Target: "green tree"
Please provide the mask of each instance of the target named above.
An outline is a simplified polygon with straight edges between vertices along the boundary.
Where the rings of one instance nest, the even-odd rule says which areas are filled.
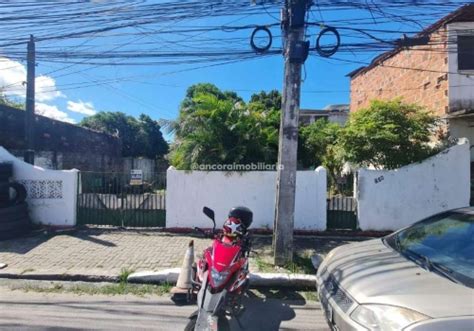
[[[323,164],[327,149],[331,145],[335,145],[341,130],[341,126],[336,123],[331,123],[326,119],[320,119],[310,124],[310,125],[301,127],[299,131],[299,139],[298,156],[300,167],[305,168],[314,168]]]
[[[277,90],[272,90],[269,92],[261,91],[260,93],[251,95],[250,103],[257,103],[261,104],[267,109],[271,109],[280,110],[281,108],[282,98],[280,92]]]
[[[281,111],[281,94],[277,90],[273,90],[267,93],[263,91],[258,94],[253,94],[248,105],[248,109],[255,114],[260,124],[259,128],[261,135],[261,143],[265,152],[265,162],[273,164],[276,164],[278,157],[278,145]]]
[[[194,131],[195,120],[195,116],[191,116],[196,110],[198,106],[196,102],[198,95],[211,95],[215,96],[217,100],[224,101],[228,101],[234,103],[244,102],[235,92],[219,90],[215,85],[208,83],[200,83],[191,86],[187,89],[185,97],[181,103],[179,116],[177,120],[166,123],[169,127],[170,131],[178,137],[181,136],[186,136]]]
[[[339,124],[330,122],[326,119],[320,119],[307,126],[300,128],[298,154],[299,166],[304,169],[312,168],[313,169],[321,165],[327,169],[329,178],[329,185],[331,189],[337,193],[342,193],[343,189],[338,180],[342,172],[344,164],[344,152],[338,143],[338,139],[343,129]]]
[[[339,142],[344,151],[344,156],[347,161],[360,166],[373,166],[378,168],[393,169],[412,163],[421,161],[437,152],[438,148],[429,144],[437,127],[438,118],[417,105],[404,103],[400,98],[390,101],[372,101],[369,107],[351,114],[349,121],[339,138]]]
[[[17,101],[13,100],[6,96],[2,90],[0,90],[0,105],[3,105],[19,109],[24,110],[25,108],[25,107],[24,103],[21,103]]]
[[[214,86],[209,84],[199,84],[189,88],[180,110],[180,114],[175,125],[175,139],[170,156],[170,162],[179,169],[189,170],[204,164],[246,164],[260,162],[275,163],[277,157],[278,135],[278,129],[276,124],[279,120],[279,112],[274,109],[268,109],[260,102],[252,102],[247,105],[234,92],[222,92]]]
[[[169,149],[168,143],[164,140],[160,125],[159,126],[158,122],[152,119],[147,115],[141,114],[138,119],[140,131],[140,135],[143,145],[144,155],[150,158],[162,157],[168,153]]]
[[[160,126],[157,121],[152,120],[149,116],[142,114],[138,119],[120,112],[100,112],[92,116],[84,118],[80,123],[81,126],[119,136],[122,140],[122,155],[128,157],[137,157],[141,156],[154,159],[163,157],[168,151],[168,144],[163,138]]]

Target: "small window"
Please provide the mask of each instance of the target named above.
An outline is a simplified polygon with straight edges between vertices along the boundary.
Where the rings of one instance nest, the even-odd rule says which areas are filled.
[[[458,70],[474,70],[474,36],[458,36]]]

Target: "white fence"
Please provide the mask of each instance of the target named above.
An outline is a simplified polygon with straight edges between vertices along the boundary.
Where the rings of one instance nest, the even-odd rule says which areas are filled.
[[[363,230],[396,230],[413,223],[428,216],[451,209],[468,206],[470,194],[470,159],[469,142],[465,139],[460,139],[458,144],[420,163],[407,166],[396,170],[384,171],[362,169],[358,171],[355,190],[358,203],[358,219],[359,227]]]
[[[211,223],[202,212],[203,205],[214,209],[218,226],[222,225],[230,208],[234,206],[241,205],[248,207],[254,212],[253,228],[273,228],[276,188],[276,172],[265,171],[239,172],[211,172],[195,171],[189,172],[179,171],[170,166],[167,173],[166,221],[167,227],[211,227]],[[314,171],[301,171],[297,172],[296,185],[295,229],[326,230],[326,206],[327,174],[324,168],[320,167]]]
[[[0,146],[0,162],[13,162],[13,178],[25,186],[28,194],[27,199],[30,216],[33,222],[48,225],[62,227],[69,227],[76,225],[76,206],[78,175],[78,171],[74,169],[66,171],[48,170],[39,167],[33,166],[20,160],[11,154],[4,148]]]

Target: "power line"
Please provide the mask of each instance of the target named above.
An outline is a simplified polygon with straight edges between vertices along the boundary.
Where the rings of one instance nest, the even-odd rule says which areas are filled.
[[[24,35],[32,29],[38,30],[38,58],[41,63],[66,64],[65,67],[55,69],[43,75],[48,75],[80,65],[90,67],[54,76],[58,78],[87,71],[102,66],[120,67],[125,66],[178,65],[199,65],[197,69],[267,57],[281,54],[280,44],[264,55],[255,53],[248,47],[248,36],[241,35],[255,28],[256,24],[234,24],[239,21],[263,15],[271,16],[279,22],[277,9],[284,1],[269,1],[262,5],[251,6],[249,0],[238,0],[230,2],[216,1],[203,2],[195,0],[167,1],[156,3],[120,0],[94,3],[84,0],[76,0],[59,4],[53,0],[24,2],[0,1],[0,25],[4,32],[4,55],[12,59],[21,59],[25,54],[22,43],[26,42]],[[391,50],[396,44],[397,39],[387,38],[388,34],[417,33],[412,29],[401,30],[386,28],[354,27],[355,24],[383,24],[395,21],[406,24],[413,23],[413,18],[425,22],[442,16],[464,2],[457,1],[420,1],[416,3],[406,0],[391,1],[382,0],[377,3],[367,1],[317,0],[317,8],[322,21],[310,23],[308,28],[318,27],[324,22],[338,28],[348,40],[341,45],[340,53],[363,54]],[[342,12],[356,9],[369,14],[364,17],[352,18],[324,19],[323,13]],[[216,24],[178,25],[182,20],[198,20],[204,17],[217,20],[226,17],[232,18],[231,22]],[[451,52],[449,46],[454,42],[448,41],[446,50],[433,48],[442,44],[433,42],[412,51],[418,52]],[[92,42],[97,38],[106,38],[111,36],[132,38],[113,45]],[[42,42],[73,42],[80,39],[78,44],[67,45],[56,48],[50,44],[41,48]],[[357,60],[338,58],[333,61],[355,64],[371,65]],[[414,68],[393,67],[399,69],[433,72],[445,72]],[[160,38],[162,34],[184,37],[167,40]],[[280,23],[269,23],[267,27],[278,27]],[[168,52],[160,49],[165,45],[169,47]],[[4,87],[16,86],[19,82]],[[133,44],[137,49],[130,49]],[[175,71],[184,72],[189,69]]]

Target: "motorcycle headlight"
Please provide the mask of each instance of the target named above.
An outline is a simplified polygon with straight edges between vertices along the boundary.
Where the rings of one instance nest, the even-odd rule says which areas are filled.
[[[427,316],[412,310],[400,307],[385,305],[369,304],[367,305],[359,305],[350,315],[353,320],[373,331],[384,330],[400,330],[411,324],[430,318]]]
[[[215,286],[218,287],[222,285],[228,277],[229,273],[228,271],[223,271],[221,272],[217,271],[213,266],[211,269],[211,277]]]

